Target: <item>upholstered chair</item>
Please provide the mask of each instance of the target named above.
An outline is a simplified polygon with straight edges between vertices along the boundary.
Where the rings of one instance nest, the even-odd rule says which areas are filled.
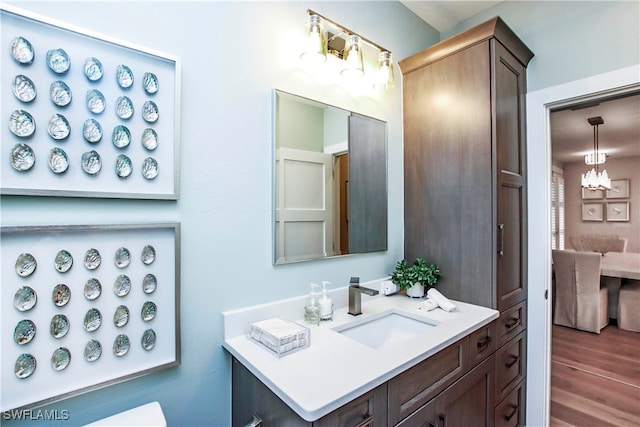
[[[609,320],[608,313],[608,293],[606,287],[600,287],[600,270],[601,254],[590,252],[579,252],[559,250],[552,251],[556,286],[554,316],[554,323],[556,324],[599,334],[601,329],[607,325]]]

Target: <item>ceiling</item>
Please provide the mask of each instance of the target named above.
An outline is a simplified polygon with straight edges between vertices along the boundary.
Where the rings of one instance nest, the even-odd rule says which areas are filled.
[[[622,98],[604,100],[565,108],[551,113],[551,131],[552,155],[554,162],[561,163],[584,161],[584,155],[593,149],[593,127],[588,123],[587,118],[599,116],[603,118],[604,124],[599,126],[599,147],[610,159],[631,156],[640,156],[640,93]],[[455,0],[439,1],[401,0],[399,1],[423,20],[440,32],[445,31],[462,22],[502,2],[503,1],[459,1]]]

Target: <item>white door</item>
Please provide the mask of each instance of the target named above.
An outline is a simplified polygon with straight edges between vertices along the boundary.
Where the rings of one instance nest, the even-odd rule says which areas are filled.
[[[276,262],[288,262],[333,255],[332,172],[332,155],[316,152],[280,147],[276,152],[276,183],[275,230]]]

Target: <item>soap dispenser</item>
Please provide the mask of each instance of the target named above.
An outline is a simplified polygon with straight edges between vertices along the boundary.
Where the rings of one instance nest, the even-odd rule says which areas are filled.
[[[322,291],[322,295],[319,301],[320,311],[320,320],[332,320],[333,316],[333,304],[332,299],[328,296],[327,285],[330,285],[332,283],[323,280],[322,284],[323,288]]]
[[[311,283],[310,288],[311,288],[310,292],[309,297],[304,308],[304,320],[308,323],[315,324],[319,324],[320,318],[320,307],[317,292],[314,290],[319,287],[316,283]]]

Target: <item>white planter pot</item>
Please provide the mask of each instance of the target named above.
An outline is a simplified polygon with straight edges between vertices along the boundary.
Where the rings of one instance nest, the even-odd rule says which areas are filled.
[[[418,283],[416,283],[410,288],[406,290],[406,291],[407,296],[414,298],[420,298],[424,296],[425,292],[424,290],[424,286],[423,286]]]

